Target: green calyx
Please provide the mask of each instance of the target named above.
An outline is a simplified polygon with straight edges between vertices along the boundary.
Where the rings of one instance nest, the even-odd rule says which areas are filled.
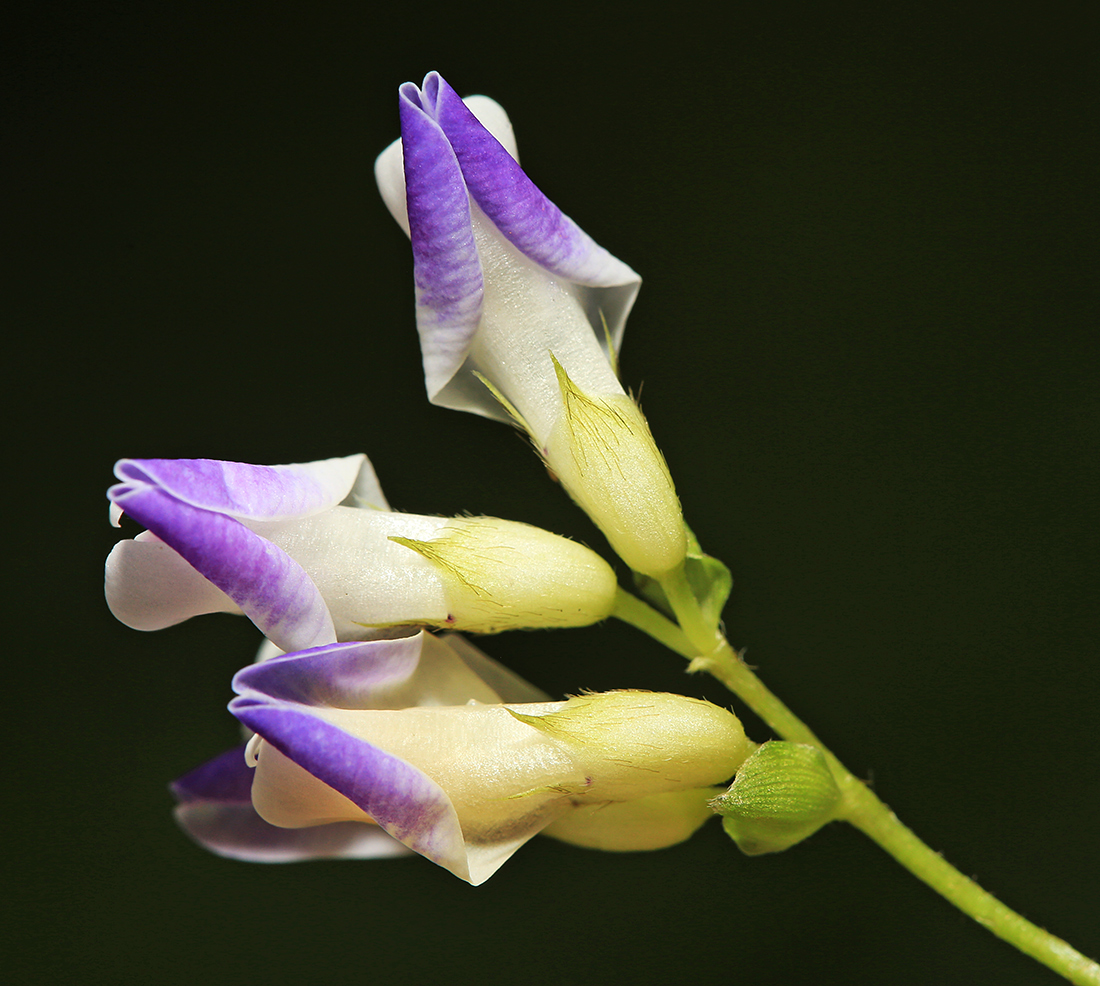
[[[724,829],[746,855],[753,855],[781,851],[803,840],[836,816],[841,794],[823,755],[816,747],[783,741],[771,741],[763,745],[741,766],[730,789],[711,803],[712,808],[723,817]]]

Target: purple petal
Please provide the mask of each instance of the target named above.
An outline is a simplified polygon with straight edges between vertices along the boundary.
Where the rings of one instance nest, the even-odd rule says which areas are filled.
[[[400,110],[407,208],[414,259],[414,277],[417,294],[417,322],[429,395],[439,390],[462,362],[479,321],[483,294],[482,273],[472,230],[469,197],[458,162],[443,131],[426,110],[419,90],[408,82],[400,88]]]
[[[583,287],[577,296],[602,348],[618,350],[641,280],[633,270],[600,247],[539,191],[518,165],[514,157],[436,72],[425,77],[422,91],[410,82],[400,88],[403,138],[396,152],[405,155],[405,188],[398,189],[396,155],[387,149],[375,167],[384,199],[413,239],[418,295],[417,319],[429,399],[442,405],[505,418],[480,383],[459,374],[477,328],[483,296],[483,275],[474,244],[468,198],[473,197],[485,217],[519,250],[546,271]],[[507,141],[512,134],[502,109],[481,96],[479,106],[492,105],[495,127]],[[405,199],[403,209],[393,196]]]
[[[183,503],[242,519],[271,521],[307,516],[330,508],[340,503],[354,490],[369,501],[382,495],[366,456],[362,454],[302,464],[266,466],[206,459],[124,459],[115,464],[115,473],[124,489],[136,484],[146,484],[161,488]],[[109,492],[109,496],[116,504],[118,499]]]
[[[335,640],[335,630],[327,606],[307,573],[278,547],[255,534],[238,521],[218,513],[188,505],[160,489],[140,483],[136,485],[119,484],[111,489],[112,498],[123,510],[165,542],[213,584],[227,594],[262,631],[282,649],[292,651]]]
[[[222,803],[228,804],[243,803],[251,804],[251,787],[253,771],[245,761],[245,743],[222,753],[176,780],[169,787],[179,803],[184,804],[195,802]]]
[[[287,862],[317,858],[371,858],[406,854],[410,851],[375,825],[349,822],[299,829],[285,829],[271,825],[259,817],[252,806],[250,790],[254,771],[246,765],[243,745],[222,754],[176,781],[171,787],[179,803],[174,811],[177,821],[190,836],[208,849],[223,856],[257,862]]]
[[[553,273],[579,284],[597,287],[637,284],[640,280],[635,272],[598,245],[540,191],[508,152],[477,119],[453,89],[435,72],[424,79],[424,98],[454,151],[469,193],[493,223],[514,246],[536,263]]]
[[[278,701],[352,709],[386,708],[391,706],[379,703],[379,699],[405,684],[417,668],[424,633],[392,640],[356,641],[330,644],[254,664],[238,672],[233,681],[233,690],[243,696],[257,697],[262,696]]]
[[[177,806],[174,813],[178,824],[197,842],[210,851],[222,856],[249,862],[272,863],[293,862],[327,858],[363,859],[407,855],[412,852],[376,825],[348,821],[296,829],[281,828],[265,822],[250,805],[231,805],[196,803]]]
[[[403,164],[402,142],[399,137],[379,155],[375,163],[375,176],[379,192],[388,210],[407,236],[410,235]],[[487,96],[471,96],[464,100],[480,121],[507,150],[518,161],[518,153],[513,129],[506,112],[501,105]]]
[[[412,765],[353,736],[299,708],[287,705],[267,705],[254,698],[242,697],[230,703],[230,710],[239,720],[312,775],[354,803],[398,841],[465,879],[469,879],[469,870],[460,823],[448,796],[433,780]]]
[[[411,707],[464,705],[472,701],[487,704],[546,701],[550,697],[487,656],[456,634],[442,639],[423,631],[405,638],[341,642],[272,658],[239,671],[233,681],[233,688],[241,696],[344,709],[398,709]]]

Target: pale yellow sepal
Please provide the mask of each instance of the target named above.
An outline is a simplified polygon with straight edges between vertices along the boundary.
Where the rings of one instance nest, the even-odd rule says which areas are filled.
[[[553,359],[564,407],[543,448],[544,460],[569,493],[601,529],[616,552],[632,570],[657,578],[684,562],[687,544],[681,508],[667,465],[637,404],[627,395],[590,396],[579,389],[562,366]]]
[[[718,788],[702,788],[693,790],[669,792],[636,799],[632,801],[580,807],[559,819],[543,830],[543,834],[567,843],[597,850],[618,852],[645,851],[663,848],[685,841],[714,815],[709,803],[722,790]]]
[[[560,707],[537,713],[506,707],[513,717],[567,746],[581,762],[594,759],[602,765],[587,796],[623,802],[663,791],[703,787],[732,774],[758,747],[746,737],[740,721],[731,713],[708,702],[672,694],[625,690],[572,697]]]
[[[531,525],[485,517],[450,519],[440,537],[424,540],[394,536],[389,539],[415,551],[433,564],[442,582],[449,612],[442,626],[477,633],[488,633],[517,628],[584,626],[608,618],[614,604],[617,584],[613,570],[599,555],[582,545]]]

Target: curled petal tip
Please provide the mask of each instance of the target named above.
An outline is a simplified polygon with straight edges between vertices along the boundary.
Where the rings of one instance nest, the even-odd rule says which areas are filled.
[[[533,184],[517,163],[514,135],[506,114],[496,102],[483,96],[462,100],[438,73],[430,73],[420,87],[408,82],[399,89],[403,140],[384,151],[375,168],[385,203],[412,239],[417,297],[417,316],[428,394],[433,403],[507,420],[493,393],[476,379],[480,372],[520,412],[541,445],[539,395],[529,380],[509,381],[510,366],[539,367],[549,351],[576,350],[593,370],[585,376],[623,392],[608,365],[609,349],[619,346],[626,318],[640,284],[638,274],[594,242]],[[548,366],[527,376],[544,376]],[[493,323],[503,317],[503,329]]]

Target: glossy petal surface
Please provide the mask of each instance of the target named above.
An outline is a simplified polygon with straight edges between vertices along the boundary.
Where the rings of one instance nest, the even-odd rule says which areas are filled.
[[[464,359],[480,318],[483,293],[482,273],[472,229],[469,196],[457,158],[439,124],[425,108],[424,101],[414,86],[407,84],[401,88],[400,110],[407,211],[414,258],[414,279],[417,296],[417,321],[428,388],[433,391],[444,385]]]
[[[231,517],[191,505],[152,485],[142,484],[112,487],[112,499],[128,514],[151,531],[231,599],[275,644],[288,651],[335,640],[335,631],[327,606],[307,573],[284,552]]]
[[[176,551],[146,531],[136,539],[120,541],[111,551],[105,565],[105,596],[112,613],[118,620],[134,629],[149,631],[162,629],[201,614],[217,612],[242,613],[233,600],[203,576]]]
[[[108,494],[115,503],[132,487],[147,485],[161,489],[182,503],[244,520],[272,521],[305,516],[331,508],[345,499],[359,481],[361,471],[366,470],[369,478],[364,484],[364,491],[378,486],[364,454],[300,464],[268,466],[208,459],[123,459],[116,464],[115,473],[122,482]]]
[[[637,281],[637,275],[627,266],[600,247],[537,188],[512,156],[477,118],[450,86],[435,72],[424,80],[424,95],[434,94],[432,102],[435,116],[452,147],[471,195],[494,226],[522,253],[548,271],[578,284],[606,287]]]
[[[579,379],[591,379],[623,393],[606,366],[609,345],[619,346],[625,321],[641,281],[637,274],[593,241],[534,185],[517,163],[512,129],[499,105],[483,96],[462,100],[437,73],[430,73],[420,87],[408,82],[400,88],[401,143],[384,151],[375,166],[379,187],[390,210],[412,239],[417,300],[417,317],[428,395],[434,403],[507,421],[507,415],[476,375],[483,374],[522,412],[540,440],[547,428],[533,421],[532,403],[557,402],[547,353],[553,351]],[[514,381],[504,369],[517,367],[516,348],[521,358],[543,366],[535,373],[537,393],[528,393],[533,374],[521,372]],[[504,320],[516,340],[499,339],[500,328],[487,326],[489,290],[495,300],[491,318]],[[546,322],[559,324],[562,304],[574,306],[567,330],[546,331]],[[571,352],[584,352],[583,359],[571,360]],[[562,337],[586,335],[584,342]],[[589,371],[588,362],[604,364]]]

